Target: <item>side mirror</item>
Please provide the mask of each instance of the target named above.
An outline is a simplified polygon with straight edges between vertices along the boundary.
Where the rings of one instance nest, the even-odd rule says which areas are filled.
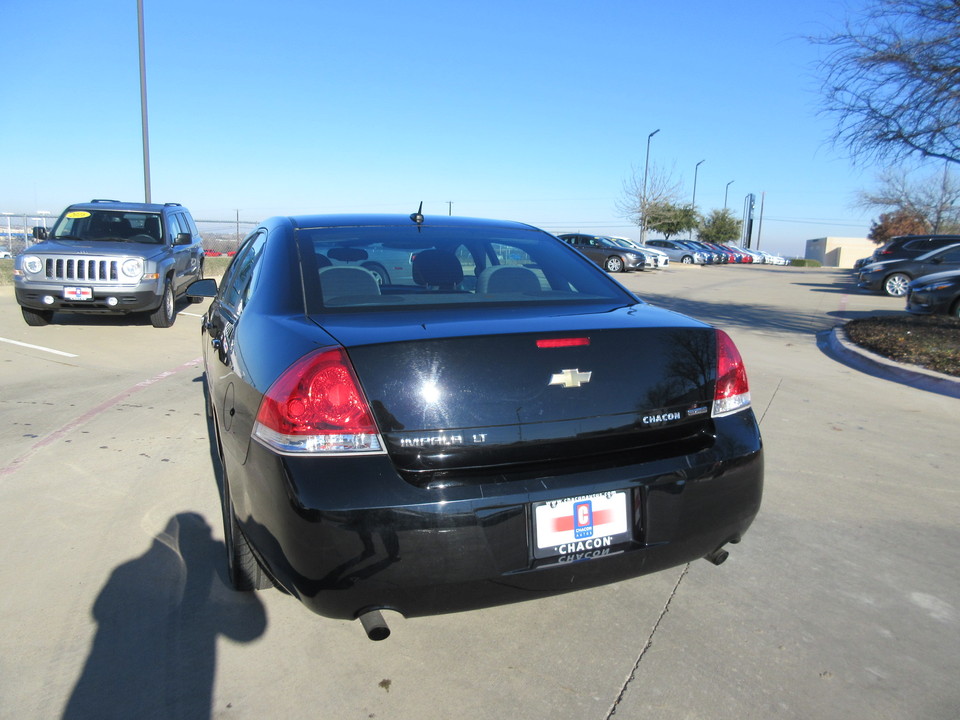
[[[40,226],[36,226],[32,228],[32,236],[37,240],[43,240],[47,239],[47,228]]]
[[[189,233],[180,233],[175,237],[173,245],[177,246],[184,245],[188,245],[192,243],[192,235]]]
[[[186,293],[188,297],[195,298],[211,298],[216,297],[218,291],[216,279],[211,278],[205,278],[192,282],[187,288]]]

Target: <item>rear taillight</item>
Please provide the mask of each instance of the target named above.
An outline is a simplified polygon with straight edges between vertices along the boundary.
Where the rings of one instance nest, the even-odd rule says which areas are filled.
[[[268,446],[284,453],[379,453],[383,447],[371,412],[345,351],[341,348],[322,348],[303,357],[284,372],[273,384],[262,399],[253,432],[254,436]]]
[[[723,330],[716,330],[717,344],[717,377],[712,410],[712,416],[717,417],[731,414],[749,407],[751,403],[748,381],[742,358],[732,339]]]

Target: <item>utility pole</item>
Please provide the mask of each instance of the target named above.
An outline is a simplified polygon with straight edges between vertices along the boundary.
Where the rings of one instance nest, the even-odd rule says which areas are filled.
[[[137,0],[139,49],[140,84],[142,130],[143,158],[145,202],[150,204],[151,198],[148,120],[144,34],[143,0]]]

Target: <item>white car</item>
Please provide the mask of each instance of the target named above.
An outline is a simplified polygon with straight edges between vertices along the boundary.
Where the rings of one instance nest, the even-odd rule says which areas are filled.
[[[642,245],[635,241],[626,238],[616,237],[609,238],[623,247],[636,250],[644,254],[647,258],[647,267],[660,268],[665,267],[669,265],[670,259],[668,255],[657,248],[650,246]]]

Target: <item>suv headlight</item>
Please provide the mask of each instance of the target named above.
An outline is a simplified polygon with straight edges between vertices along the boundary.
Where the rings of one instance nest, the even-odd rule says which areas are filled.
[[[29,274],[39,274],[43,269],[43,262],[38,256],[27,255],[22,258],[21,266],[24,271]]]
[[[143,274],[144,265],[142,258],[128,258],[121,263],[121,271],[124,276],[131,278],[140,278]]]

